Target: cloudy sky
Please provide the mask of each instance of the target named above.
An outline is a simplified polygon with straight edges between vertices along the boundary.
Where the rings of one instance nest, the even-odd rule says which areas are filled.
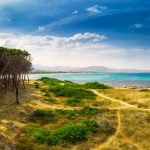
[[[116,68],[143,69],[150,69],[150,0],[37,0],[33,1],[29,0],[0,0],[0,46],[23,49],[27,50],[32,54],[33,64],[36,64],[48,66],[104,66]]]

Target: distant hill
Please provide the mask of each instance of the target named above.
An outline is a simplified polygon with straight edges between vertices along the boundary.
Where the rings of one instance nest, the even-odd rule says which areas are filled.
[[[79,67],[63,66],[48,66],[34,65],[33,68],[33,72],[106,72],[119,73],[123,72],[121,73],[145,73],[150,72],[150,70],[145,70],[129,69],[118,69],[110,68],[102,66],[93,66],[83,67]]]

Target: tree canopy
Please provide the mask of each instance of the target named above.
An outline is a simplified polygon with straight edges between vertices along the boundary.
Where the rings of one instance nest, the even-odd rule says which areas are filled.
[[[16,102],[19,103],[18,96],[18,88],[20,83],[22,82],[24,87],[25,87],[25,85],[24,83],[26,79],[26,77],[31,69],[32,65],[31,60],[31,55],[26,51],[25,50],[23,51],[19,49],[15,49],[9,48],[0,47],[0,88],[4,89],[5,93],[7,92],[8,88],[12,87],[13,91],[16,91]]]

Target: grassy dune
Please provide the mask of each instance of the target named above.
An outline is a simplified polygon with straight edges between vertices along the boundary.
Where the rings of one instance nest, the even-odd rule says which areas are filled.
[[[44,78],[36,82],[32,81],[27,85],[25,91],[21,86],[20,95],[21,105],[16,105],[14,95],[12,92],[8,92],[6,96],[1,94],[0,99],[0,150],[8,149],[27,150],[71,150],[136,150],[149,150],[150,132],[150,90],[130,89],[114,89],[104,85],[100,85],[96,83],[91,83],[83,85],[78,84],[67,81],[62,81],[55,79]]]

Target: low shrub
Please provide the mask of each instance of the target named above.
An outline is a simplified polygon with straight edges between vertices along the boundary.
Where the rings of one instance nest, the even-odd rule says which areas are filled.
[[[34,82],[33,84],[35,88],[39,88],[40,86],[38,82]]]
[[[78,113],[82,115],[95,115],[99,113],[101,111],[98,109],[94,108],[87,106],[82,109],[78,110]]]
[[[46,84],[55,85],[60,85],[58,84],[62,83],[62,81],[58,79],[45,77],[43,77],[40,79],[39,80]]]
[[[98,82],[88,82],[83,85],[83,86],[88,89],[110,89],[113,88],[107,85],[102,84]]]
[[[74,82],[68,80],[64,80],[63,83],[66,84],[74,84]]]
[[[86,115],[87,116],[91,115],[95,115],[101,112],[100,111],[99,109],[98,109],[87,106],[88,107],[81,108],[83,109],[73,110],[66,110],[60,109],[56,110],[56,114],[57,113],[61,115],[65,116],[69,118],[72,118],[78,116],[82,116]]]
[[[81,122],[84,126],[85,124],[85,126],[87,130],[92,132],[95,133],[97,131],[98,125],[96,121],[92,119],[84,119],[86,120],[82,120]]]
[[[61,115],[66,116],[68,118],[72,118],[76,116],[77,116],[77,114],[75,110],[69,110],[57,109],[56,112],[57,113]]]
[[[54,93],[55,93],[56,96],[61,96],[71,98],[86,99],[95,99],[96,95],[96,94],[91,91],[84,89],[75,85],[67,84],[63,85],[55,86],[55,87],[48,89],[51,91]]]
[[[57,130],[59,131],[57,131],[62,137],[62,139],[68,141],[70,143],[78,143],[82,141],[86,140],[86,132],[87,132],[85,127],[77,124],[69,124],[67,125],[66,125],[63,127]]]
[[[64,140],[68,142],[73,144],[81,142],[87,139],[86,138],[87,131],[85,127],[77,124],[67,124],[69,125],[65,125],[62,127],[52,131],[50,131],[46,129],[36,128],[38,129],[32,128],[31,128],[27,130],[27,134],[29,134],[32,138],[36,140],[36,142],[43,144],[46,143],[50,146],[54,145],[59,144],[59,142]]]
[[[51,111],[39,110],[35,110],[32,115],[34,119],[37,119],[49,121],[54,121],[55,117],[55,114]]]
[[[150,89],[141,89],[140,92],[150,92]]]
[[[69,98],[68,100],[67,98],[66,104],[72,106],[76,106],[81,104],[81,100],[80,100],[76,98]]]

